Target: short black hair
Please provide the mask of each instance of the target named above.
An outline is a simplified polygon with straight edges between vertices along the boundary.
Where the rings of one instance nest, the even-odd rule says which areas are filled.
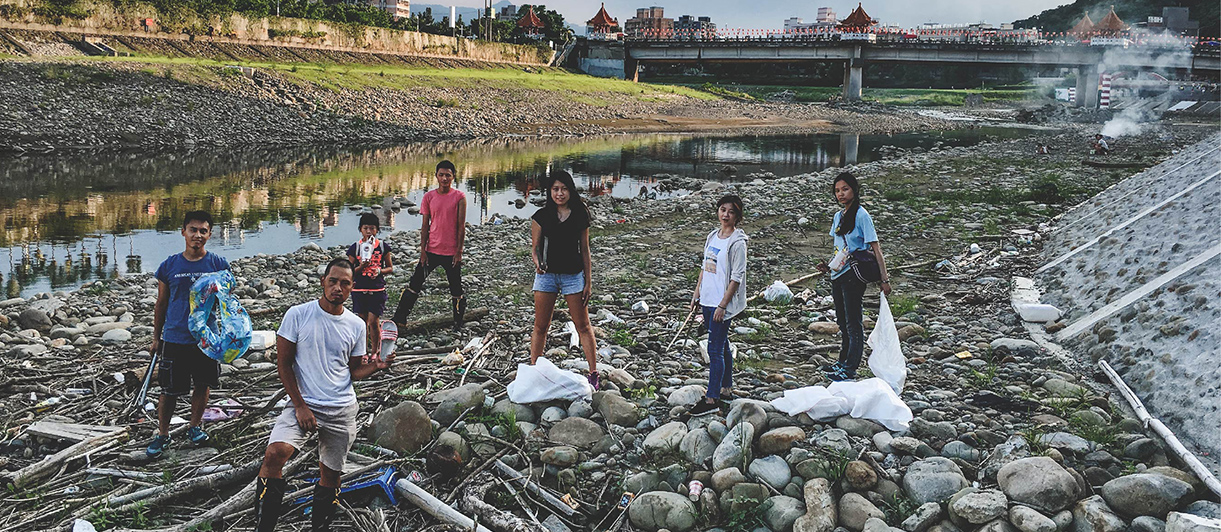
[[[193,220],[207,223],[210,230],[214,224],[212,218],[208,212],[200,210],[193,211],[190,211],[185,214],[181,229],[185,230],[188,224]]]
[[[321,278],[324,279],[328,276],[332,268],[337,267],[347,269],[354,272],[354,268],[350,261],[345,258],[335,258],[328,263],[322,274]]]
[[[380,228],[380,220],[376,214],[372,213],[363,213],[360,217],[358,227],[362,227],[366,225],[371,225]]]
[[[744,208],[741,198],[737,195],[732,194],[728,194],[721,197],[718,201],[716,206],[718,210],[723,204],[731,204],[736,211],[737,223],[739,223],[743,220]]]
[[[453,173],[456,174],[456,167],[451,161],[447,160],[441,160],[436,166],[435,172],[443,168],[448,169]]]

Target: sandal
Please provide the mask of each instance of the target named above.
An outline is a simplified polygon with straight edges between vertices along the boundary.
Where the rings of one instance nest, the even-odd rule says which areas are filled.
[[[394,351],[396,341],[398,337],[398,326],[392,321],[387,320],[382,322],[380,330],[380,348],[377,355],[380,360],[386,360]]]

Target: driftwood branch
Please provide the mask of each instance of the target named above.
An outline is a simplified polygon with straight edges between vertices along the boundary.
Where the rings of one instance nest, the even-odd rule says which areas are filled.
[[[455,509],[447,505],[407,479],[403,479],[396,482],[395,487],[398,494],[437,519],[445,523],[462,527],[466,530],[474,529],[475,532],[493,532],[487,528],[478,524]]]
[[[480,522],[485,524],[495,532],[546,532],[546,529],[534,523],[522,519],[509,512],[500,510],[483,500],[487,492],[494,484],[489,473],[480,474],[479,479],[468,486],[458,501],[459,507],[464,511],[479,517]]]
[[[516,470],[498,459],[494,464],[497,471],[504,476],[510,481],[515,483],[520,487],[524,488],[545,501],[555,510],[567,516],[572,517],[576,512],[573,508],[548,492]]]
[[[48,475],[58,471],[70,461],[80,456],[87,454],[93,449],[121,436],[127,434],[127,428],[82,441],[26,467],[9,476],[0,477],[0,486],[13,486],[19,488],[26,486]]]
[[[150,488],[108,500],[107,505],[120,511],[126,511],[138,504],[155,507],[174,500],[182,498],[196,491],[205,489],[213,491],[225,486],[240,482],[252,480],[261,466],[262,458],[260,457],[237,468],[161,486]]]

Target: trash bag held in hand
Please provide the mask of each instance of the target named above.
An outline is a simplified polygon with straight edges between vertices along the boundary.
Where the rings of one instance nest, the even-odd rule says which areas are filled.
[[[563,399],[568,401],[591,397],[594,390],[585,377],[572,372],[559,368],[546,358],[539,357],[535,365],[519,364],[515,380],[507,386],[509,401],[520,404],[525,404]]]
[[[228,364],[245,354],[250,346],[252,338],[252,324],[248,313],[231,293],[235,280],[231,272],[227,270],[203,275],[192,284],[190,295],[190,312],[188,316],[188,328],[194,338],[198,340],[201,351],[209,357]]]
[[[901,351],[901,345],[890,308],[884,294],[879,294],[880,300],[879,314],[874,328],[866,341],[872,351],[868,360],[868,366],[875,376],[880,378],[890,385],[896,394],[901,393],[904,385],[907,373],[905,358]]]

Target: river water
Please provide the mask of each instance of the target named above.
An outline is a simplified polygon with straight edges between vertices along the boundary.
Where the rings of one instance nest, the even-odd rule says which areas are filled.
[[[290,149],[200,150],[169,152],[119,151],[39,154],[0,158],[0,284],[6,297],[28,296],[41,292],[73,289],[90,280],[155,270],[160,260],[184,246],[178,230],[185,211],[207,209],[218,223],[207,249],[231,259],[262,253],[288,253],[311,241],[325,247],[358,240],[357,219],[361,210],[372,210],[382,218],[383,232],[418,229],[421,217],[407,213],[406,201],[418,203],[427,189],[434,187],[433,167],[446,157],[459,167],[455,186],[468,194],[468,223],[486,223],[496,216],[527,217],[537,208],[529,202],[541,176],[557,168],[571,172],[585,195],[637,196],[642,190],[662,196],[684,192],[658,192],[657,182],[667,177],[688,177],[733,182],[774,175],[782,177],[875,160],[881,147],[969,146],[983,140],[1028,135],[1030,130],[986,128],[897,135],[826,134],[773,136],[645,135],[581,139],[506,140],[432,143],[368,149],[309,147]]]

